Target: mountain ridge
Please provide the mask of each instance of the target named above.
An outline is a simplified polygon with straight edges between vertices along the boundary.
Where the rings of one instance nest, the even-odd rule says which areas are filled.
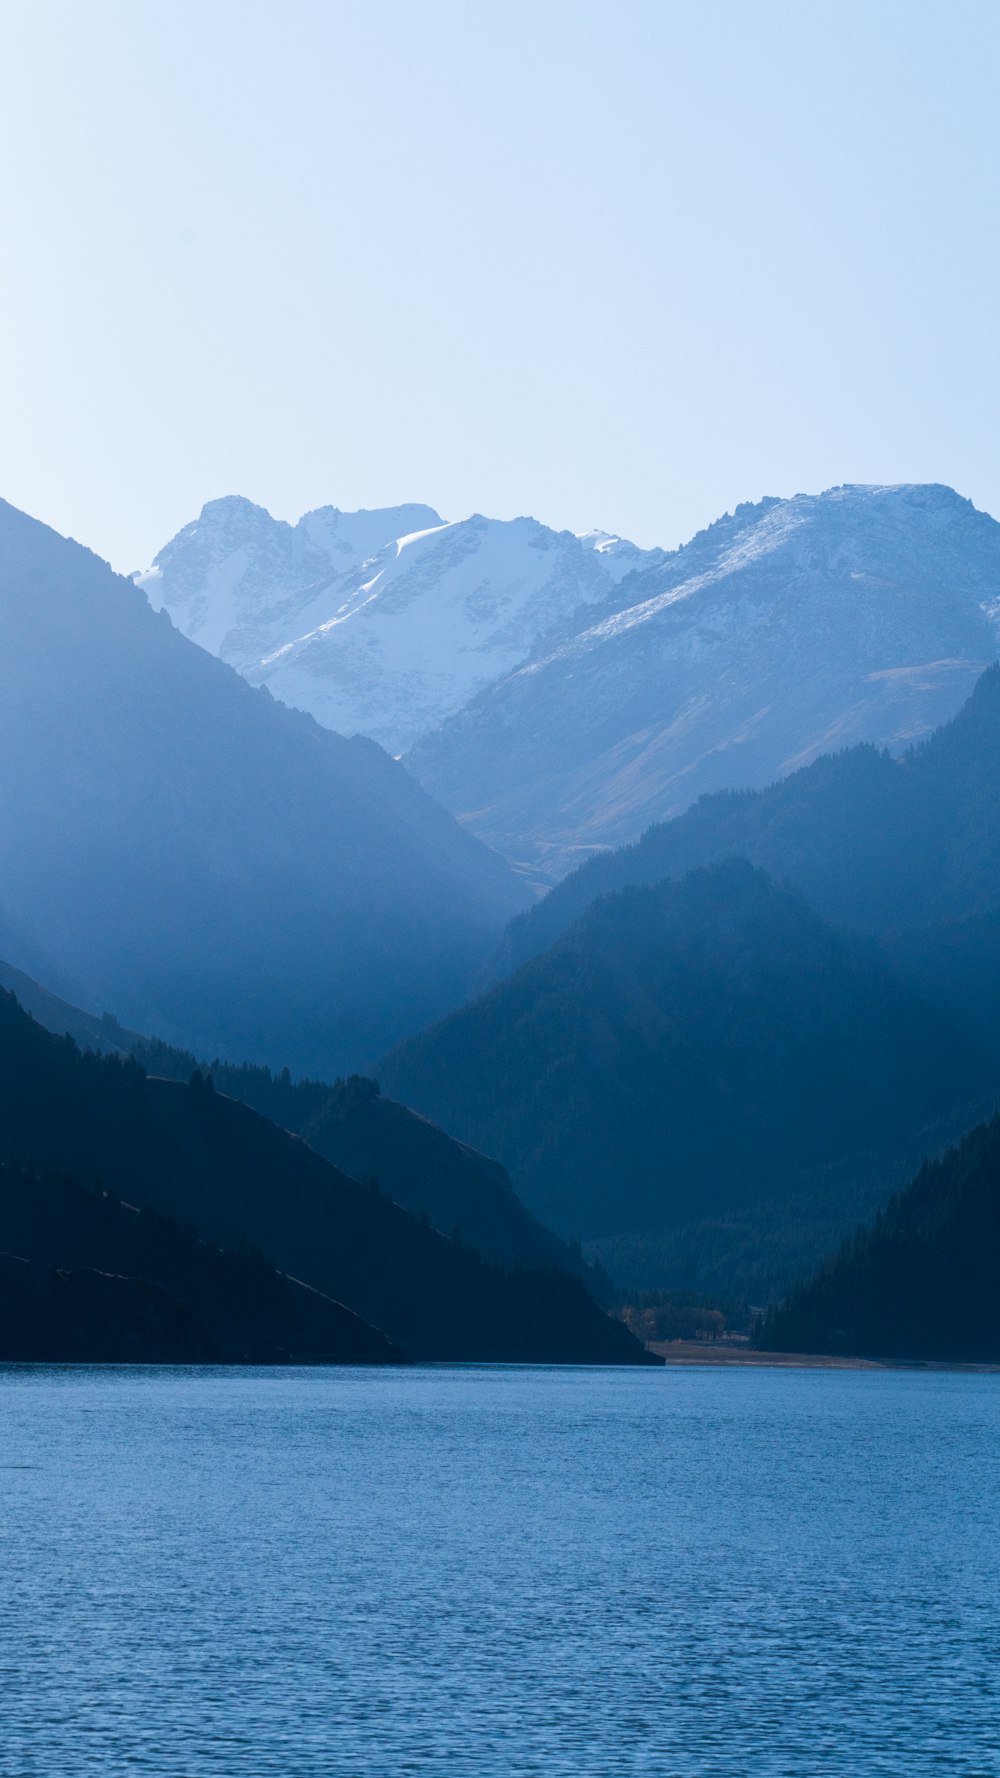
[[[556,1229],[587,1241],[693,1220],[775,1195],[780,1183],[860,1149],[890,1142],[989,1088],[993,1076],[987,1053],[893,974],[874,941],[835,929],[794,893],[741,859],[727,859],[673,881],[627,886],[594,901],[560,937],[485,994],[385,1057],[378,1071],[386,1091],[502,1161],[529,1207]]]
[[[290,526],[238,497],[207,503],[200,516],[159,551],[152,567],[134,578],[156,609],[166,609],[183,632],[232,664],[255,685],[266,684],[273,694],[339,732],[367,734],[396,754],[465,703],[470,695],[528,657],[538,637],[606,595],[643,552],[605,533],[557,532],[533,519],[492,520],[477,512],[459,521],[443,521],[431,508],[401,507],[353,515],[322,507]],[[349,533],[355,544],[353,553],[341,536]]]
[[[992,837],[1000,825],[1000,796],[995,783],[995,762],[1000,750],[1000,666],[991,666],[979,677],[958,713],[898,759],[867,744],[826,756],[756,791],[726,791],[707,796],[672,821],[651,826],[635,843],[587,861],[510,924],[495,959],[491,978],[500,978],[552,943],[594,899],[633,883],[656,883],[737,855],[794,884],[821,914],[849,926],[880,934],[983,914],[1000,905],[1000,846]]]
[[[274,701],[152,612],[142,592],[85,549],[0,502],[0,886],[8,961],[32,975],[38,953],[51,960],[45,978],[74,1001],[114,1009],[127,1024],[208,1053],[221,1051],[333,1075],[366,1065],[395,1033],[460,998],[508,915],[531,900],[529,891],[502,860],[465,831],[372,740],[344,738]]]
[[[459,1240],[449,1239],[384,1196],[373,1182],[360,1183],[245,1105],[218,1093],[199,1071],[186,1084],[149,1077],[134,1060],[82,1054],[70,1040],[57,1038],[32,1021],[10,995],[0,992],[0,1068],[7,1090],[0,1098],[0,1158],[103,1185],[103,1191],[181,1224],[191,1223],[208,1244],[239,1250],[247,1241],[267,1254],[271,1265],[352,1312],[409,1356],[432,1360],[641,1363],[646,1357],[626,1329],[602,1313],[579,1281],[562,1271],[492,1267]]]
[[[674,817],[707,792],[740,786],[757,787],[836,746],[866,740],[898,751],[954,713],[981,670],[996,656],[1000,605],[1000,524],[942,486],[848,486],[737,509],[664,559],[628,576],[595,620],[483,692],[405,755],[411,771],[474,830],[507,855],[560,876],[589,852],[631,841],[653,821]]]

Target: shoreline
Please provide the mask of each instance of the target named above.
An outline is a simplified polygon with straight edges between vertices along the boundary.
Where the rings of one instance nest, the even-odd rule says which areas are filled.
[[[845,1370],[908,1370],[993,1374],[1000,1374],[1000,1363],[889,1359],[879,1359],[837,1355],[769,1352],[742,1346],[728,1346],[721,1342],[675,1341],[671,1342],[647,1342],[647,1349],[663,1359],[666,1365],[689,1366]]]

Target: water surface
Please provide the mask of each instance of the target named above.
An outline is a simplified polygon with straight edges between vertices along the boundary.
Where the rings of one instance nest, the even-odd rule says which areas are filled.
[[[152,1774],[159,1778],[461,1778],[497,1774],[608,1778],[637,1773],[666,1778],[912,1778],[1000,1774],[1000,1377],[925,1373],[678,1369],[657,1372],[518,1368],[244,1371],[12,1367],[0,1369],[0,1769],[4,1778]]]

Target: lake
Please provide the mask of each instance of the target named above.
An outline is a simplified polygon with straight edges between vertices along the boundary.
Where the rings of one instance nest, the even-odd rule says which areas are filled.
[[[471,1368],[226,1370],[0,1367],[0,1728],[3,1777],[368,1778],[650,1774],[660,1778],[861,1778],[1000,1773],[1000,1376],[917,1372]]]

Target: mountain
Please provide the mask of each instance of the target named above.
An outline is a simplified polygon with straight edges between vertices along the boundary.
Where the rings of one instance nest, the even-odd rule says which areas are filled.
[[[592,852],[631,841],[652,823],[678,815],[703,794],[737,786],[759,787],[836,748],[863,741],[899,752],[955,713],[983,667],[995,659],[1000,618],[1000,525],[946,487],[847,487],[739,507],[679,550],[639,565],[571,631],[539,642],[531,659],[477,694],[453,717],[411,747],[405,762],[427,789],[506,856],[559,876]]]
[[[531,897],[503,861],[465,832],[373,742],[343,738],[275,702],[155,615],[141,592],[89,552],[0,502],[0,890],[8,962],[32,975],[34,941],[54,969],[43,976],[54,991],[98,1012],[112,1005],[129,1026],[181,1040],[202,1053],[220,1050],[332,1075],[365,1064],[389,1042],[456,1003],[507,918]]]
[[[551,947],[477,1000],[388,1055],[378,1071],[386,1091],[502,1161],[531,1209],[557,1229],[589,1239],[689,1220],[773,1196],[779,1183],[857,1150],[895,1140],[990,1086],[990,1067],[978,1048],[894,979],[870,941],[834,930],[797,896],[738,859],[654,887],[632,886],[595,902]]]
[[[503,1166],[448,1135],[442,1128],[381,1094],[375,1081],[355,1077],[338,1083],[304,1124],[300,1134],[317,1152],[358,1179],[377,1177],[382,1190],[411,1213],[425,1215],[434,1227],[445,1233],[455,1232],[477,1252],[504,1265],[545,1266],[582,1274],[580,1257],[531,1214],[516,1195]]]
[[[1000,1362],[1000,1118],[992,1119],[935,1162],[925,1164],[907,1189],[895,1197],[875,1222],[846,1243],[828,1264],[767,1317],[756,1341],[765,1350],[852,1354],[914,1360]]]
[[[898,759],[867,745],[824,758],[759,792],[725,793],[703,799],[677,820],[652,827],[636,844],[588,861],[507,930],[494,967],[496,975],[506,974],[549,946],[593,900],[631,883],[653,883],[737,854],[794,885],[824,917],[880,936],[894,969],[1000,1057],[1000,668],[993,666],[982,675],[958,716]]]
[[[472,695],[526,661],[537,639],[608,597],[624,574],[645,558],[632,544],[596,531],[580,538],[524,518],[503,522],[477,515],[447,524],[431,508],[414,506],[345,514],[329,506],[307,514],[293,527],[242,498],[211,501],[156,557],[153,566],[135,578],[156,609],[166,609],[181,630],[288,704],[309,712],[330,729],[370,736],[397,754],[462,707]]]
[[[0,989],[14,995],[22,1008],[47,1030],[57,1035],[68,1035],[82,1048],[127,1057],[146,1041],[140,1034],[125,1030],[111,1015],[98,1016],[88,1013],[50,992],[32,977],[0,959]],[[196,1064],[192,1062],[184,1078],[188,1078]]]
[[[0,1251],[15,1255],[27,1271],[8,1270],[4,1281],[29,1285],[29,1294],[0,1336],[0,1359],[35,1357],[55,1360],[191,1362],[392,1362],[401,1356],[384,1336],[343,1305],[280,1273],[258,1252],[245,1246],[220,1250],[165,1215],[128,1205],[99,1186],[88,1186],[65,1175],[34,1176],[9,1165],[0,1167]]]
[[[860,1148],[780,1181],[752,1203],[711,1210],[706,1214],[655,1228],[633,1229],[587,1242],[584,1252],[623,1292],[691,1292],[714,1303],[765,1305],[780,1302],[802,1279],[810,1276],[861,1223],[869,1221],[908,1183],[925,1160],[942,1153],[975,1126],[994,1115],[1000,1102],[1000,1090],[993,1088],[951,1108],[947,1113],[873,1148]]]
[[[602,1282],[584,1267],[579,1253],[536,1219],[516,1195],[506,1170],[496,1161],[450,1136],[444,1129],[384,1095],[375,1080],[355,1075],[329,1085],[315,1080],[293,1081],[288,1072],[215,1061],[206,1065],[188,1053],[155,1041],[137,1039],[129,1051],[150,1075],[186,1082],[197,1067],[212,1075],[214,1087],[301,1137],[313,1150],[358,1181],[376,1179],[382,1192],[412,1214],[427,1219],[441,1234],[455,1234],[479,1254],[505,1266],[552,1267],[585,1277],[600,1292]],[[107,1042],[107,1020],[97,1030]]]
[[[189,1363],[219,1362],[219,1353],[209,1335],[185,1306],[150,1282],[88,1269],[68,1270],[0,1251],[0,1362],[61,1363]]]
[[[50,994],[31,978],[0,961],[0,982],[43,1027],[57,1035],[69,1034],[82,1048],[135,1059],[148,1075],[187,1083],[197,1069],[213,1078],[213,1087],[305,1140],[322,1156],[357,1180],[377,1179],[384,1194],[450,1237],[458,1229],[463,1240],[481,1255],[506,1266],[551,1267],[586,1276],[588,1284],[602,1290],[602,1282],[585,1268],[579,1254],[531,1215],[517,1197],[503,1166],[450,1137],[444,1130],[382,1095],[376,1082],[356,1075],[330,1085],[316,1080],[293,1080],[287,1069],[276,1072],[262,1066],[204,1060],[178,1048],[125,1030],[110,1014],[96,1019]]]
[[[546,1362],[643,1362],[642,1350],[622,1325],[601,1312],[579,1281],[553,1269],[507,1271],[486,1263],[460,1241],[445,1238],[368,1184],[362,1185],[247,1107],[218,1093],[199,1071],[188,1084],[149,1078],[136,1062],[80,1052],[69,1038],[56,1038],[28,1017],[9,994],[0,994],[0,1159],[93,1183],[132,1204],[193,1225],[212,1245],[259,1247],[282,1270],[353,1310],[412,1358]]]

